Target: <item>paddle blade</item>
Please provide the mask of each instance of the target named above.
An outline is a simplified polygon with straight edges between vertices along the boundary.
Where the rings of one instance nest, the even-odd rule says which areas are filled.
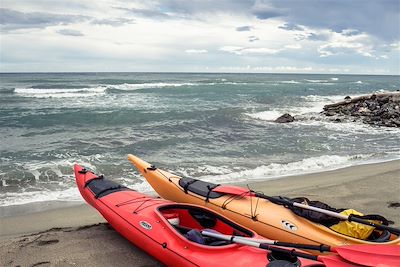
[[[400,266],[400,246],[396,245],[351,245],[345,246],[337,247],[333,249],[339,255],[343,258],[354,263],[361,264],[367,266],[391,266],[396,267]]]
[[[320,256],[318,257],[318,261],[322,262],[327,267],[359,267],[363,265],[360,265],[345,261],[345,260],[338,256],[332,255],[328,256]]]
[[[248,196],[255,196],[255,193],[247,189],[241,187],[229,185],[220,185],[212,190],[213,192],[229,194],[233,195]]]

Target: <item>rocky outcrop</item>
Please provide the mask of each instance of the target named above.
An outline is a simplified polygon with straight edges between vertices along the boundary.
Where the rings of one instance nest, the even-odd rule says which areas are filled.
[[[286,123],[295,121],[295,118],[289,114],[287,113],[286,113],[275,120],[276,123]]]
[[[395,92],[391,93],[387,93],[367,95],[354,98],[347,96],[344,101],[324,106],[323,114],[334,117],[334,121],[341,121],[346,118],[351,118],[354,120],[361,120],[366,123],[373,125],[391,127],[400,127],[400,92]]]

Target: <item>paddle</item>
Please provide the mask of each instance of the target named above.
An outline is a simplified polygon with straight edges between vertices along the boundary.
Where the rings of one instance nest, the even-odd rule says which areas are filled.
[[[336,247],[332,247],[325,245],[314,245],[291,243],[270,240],[249,238],[247,237],[235,236],[236,239],[246,240],[254,242],[261,243],[278,246],[291,247],[312,250],[317,250],[321,252],[331,252],[336,253],[346,260],[359,264],[370,266],[374,266],[378,264],[385,264],[385,266],[400,266],[400,246],[396,245],[349,245]],[[226,237],[232,237],[231,235]]]
[[[208,231],[206,230],[201,231],[202,235],[236,243],[240,244],[259,248],[288,255],[289,256],[294,256],[313,260],[318,261],[324,263],[326,267],[350,267],[361,266],[353,263],[348,263],[341,258],[334,255],[328,256],[317,256],[302,252],[280,248],[272,245],[246,240],[233,236],[224,235]]]
[[[375,227],[377,229],[382,230],[386,230],[397,235],[400,235],[400,229],[384,225],[374,223],[370,221],[359,218],[353,215],[345,215],[335,212],[311,206],[288,200],[288,199],[267,196],[261,193],[257,193],[247,189],[235,186],[218,186],[212,190],[213,192],[224,193],[233,195],[244,196],[253,196],[261,198],[266,199],[275,204],[288,206],[292,206],[301,208],[311,210],[325,214],[334,217],[338,218],[342,220],[347,220],[351,222],[355,222]]]

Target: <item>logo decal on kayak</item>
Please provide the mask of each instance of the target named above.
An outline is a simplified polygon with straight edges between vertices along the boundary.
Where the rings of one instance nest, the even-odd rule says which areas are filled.
[[[142,227],[147,230],[151,230],[152,229],[152,225],[149,223],[145,221],[140,221],[140,223],[141,227]]]
[[[290,222],[283,220],[281,222],[284,227],[285,228],[291,231],[297,231],[298,227],[297,229],[297,226]]]

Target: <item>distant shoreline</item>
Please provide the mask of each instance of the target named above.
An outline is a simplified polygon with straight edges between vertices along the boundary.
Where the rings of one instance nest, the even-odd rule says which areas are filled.
[[[59,72],[46,72],[0,72],[0,74],[87,74],[105,73],[114,74],[118,73],[147,74],[257,74],[261,75],[265,74],[280,75],[326,75],[349,76],[355,75],[360,76],[400,76],[400,74],[375,74],[345,73],[339,74],[341,73],[285,73],[263,72],[164,72],[142,71],[89,71],[83,72],[79,71],[77,72],[73,71]]]

